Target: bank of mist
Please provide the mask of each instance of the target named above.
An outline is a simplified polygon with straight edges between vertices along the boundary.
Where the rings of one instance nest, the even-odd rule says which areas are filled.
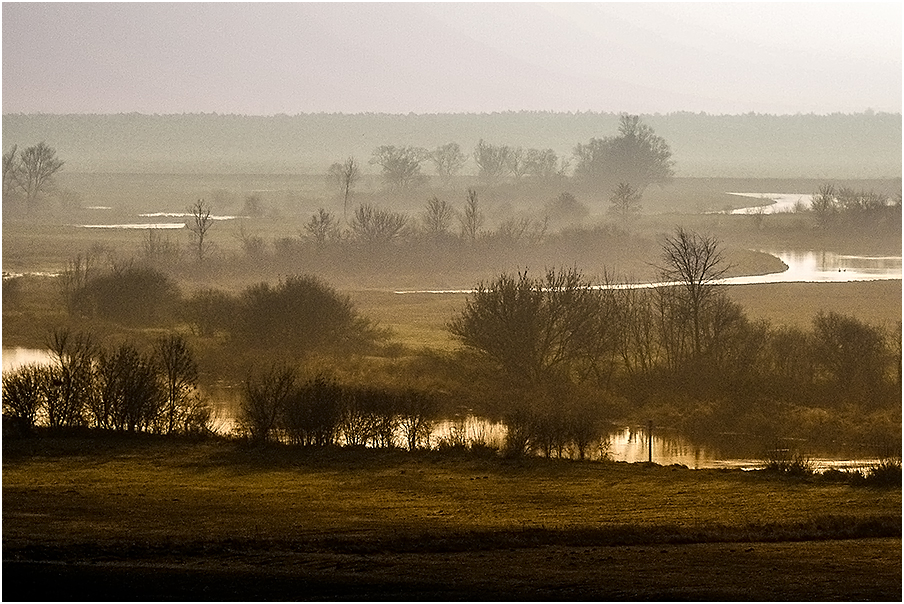
[[[393,341],[393,334],[359,312],[349,298],[320,277],[298,275],[240,286],[189,288],[172,275],[139,259],[111,264],[85,255],[70,262],[53,291],[32,289],[27,278],[19,289],[4,289],[4,307],[43,317],[38,326],[64,326],[73,340],[105,343],[85,352],[84,379],[64,382],[86,392],[65,398],[75,406],[54,422],[57,428],[86,427],[158,430],[159,418],[109,424],[108,406],[95,406],[107,391],[103,369],[125,354],[139,367],[160,367],[152,353],[160,334],[179,334],[199,369],[189,388],[193,396],[228,391],[236,402],[230,412],[241,435],[258,440],[279,440],[311,445],[399,446],[395,434],[404,433],[409,449],[438,445],[428,437],[438,421],[475,416],[504,423],[507,437],[497,453],[512,455],[538,453],[548,456],[599,457],[599,444],[613,424],[651,421],[706,443],[748,434],[775,448],[790,439],[827,450],[857,444],[877,455],[900,450],[901,326],[870,325],[853,316],[819,312],[807,327],[795,328],[753,320],[717,286],[707,285],[705,298],[690,299],[682,286],[637,289],[612,287],[619,280],[588,278],[579,268],[504,273],[472,284],[475,290],[449,319],[448,330],[459,346],[447,353],[440,347],[407,348]],[[4,411],[17,419],[8,425],[46,423],[52,392],[38,383],[12,406],[11,376],[4,376]],[[494,451],[481,436],[450,432],[446,445]],[[157,395],[146,391],[147,409],[161,409]],[[204,275],[206,263],[195,260],[190,274]],[[14,311],[3,317],[18,325]],[[60,332],[47,330],[46,342]]]

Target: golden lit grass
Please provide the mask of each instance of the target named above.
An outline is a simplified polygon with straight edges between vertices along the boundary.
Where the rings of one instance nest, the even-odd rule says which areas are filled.
[[[696,531],[714,527],[728,532],[772,524],[793,525],[825,517],[844,517],[850,523],[900,514],[901,491],[855,488],[848,485],[798,481],[743,472],[701,471],[634,464],[480,460],[374,451],[325,451],[249,450],[219,442],[174,444],[156,441],[139,442],[74,439],[6,445],[3,463],[3,549],[38,543],[63,546],[85,542],[114,544],[129,541],[211,542],[232,539],[305,540],[348,538],[391,540],[406,536],[541,529],[591,531],[621,527]],[[38,454],[20,454],[33,447]]]
[[[871,324],[892,329],[902,316],[902,280],[886,280],[884,281],[840,283],[785,283],[730,286],[726,291],[733,301],[741,304],[750,319],[766,319],[775,324],[796,325],[802,327],[810,327],[817,312],[835,312],[852,316]]]
[[[365,450],[303,452],[276,448],[254,450],[219,441],[179,443],[141,439],[4,441],[3,500],[4,598],[17,599],[157,600],[368,599],[423,600],[611,600],[615,599],[814,600],[900,600],[900,489],[871,489],[734,471],[699,471],[668,467],[531,460],[511,461]]]
[[[818,311],[835,312],[854,316],[869,323],[892,328],[901,318],[902,287],[900,279],[885,281],[842,283],[784,283],[729,286],[725,291],[731,299],[740,304],[750,320],[765,319],[776,325],[783,324],[809,328]],[[356,291],[349,294],[360,312],[393,330],[393,340],[413,349],[426,347],[437,350],[452,350],[458,344],[445,329],[447,322],[457,313],[462,311],[468,294],[439,294],[419,293],[399,294],[383,291]]]

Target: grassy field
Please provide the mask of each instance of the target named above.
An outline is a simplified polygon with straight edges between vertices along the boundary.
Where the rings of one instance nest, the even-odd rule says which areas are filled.
[[[898,600],[901,596],[900,488],[882,489],[740,471],[699,471],[643,464],[585,463],[531,459],[517,461],[369,450],[328,450],[254,449],[224,441],[172,442],[152,439],[79,439],[3,440],[4,599],[600,599],[867,599]]]
[[[766,319],[776,325],[783,324],[809,328],[817,312],[835,312],[855,316],[866,322],[891,328],[901,319],[902,284],[900,280],[842,283],[784,283],[729,286],[726,290],[731,299],[740,304],[751,319]],[[452,317],[463,309],[467,293],[409,293],[401,294],[385,291],[350,291],[351,298],[361,312],[393,330],[394,340],[413,349],[425,348],[448,350],[457,346],[445,326]]]

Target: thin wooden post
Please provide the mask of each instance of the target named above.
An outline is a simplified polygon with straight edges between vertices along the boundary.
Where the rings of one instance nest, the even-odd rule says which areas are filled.
[[[652,420],[648,420],[648,462],[652,463],[652,448],[653,450],[652,438],[653,424]]]

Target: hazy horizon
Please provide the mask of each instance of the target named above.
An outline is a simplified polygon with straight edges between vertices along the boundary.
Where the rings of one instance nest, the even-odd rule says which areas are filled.
[[[876,112],[901,113],[902,85],[901,35],[902,9],[900,3],[474,3],[275,3],[140,3],[80,4],[65,3],[3,3],[3,113],[97,114],[134,113],[159,114],[206,113],[246,115],[386,113],[390,114],[491,113],[511,111],[745,114],[816,114]]]

